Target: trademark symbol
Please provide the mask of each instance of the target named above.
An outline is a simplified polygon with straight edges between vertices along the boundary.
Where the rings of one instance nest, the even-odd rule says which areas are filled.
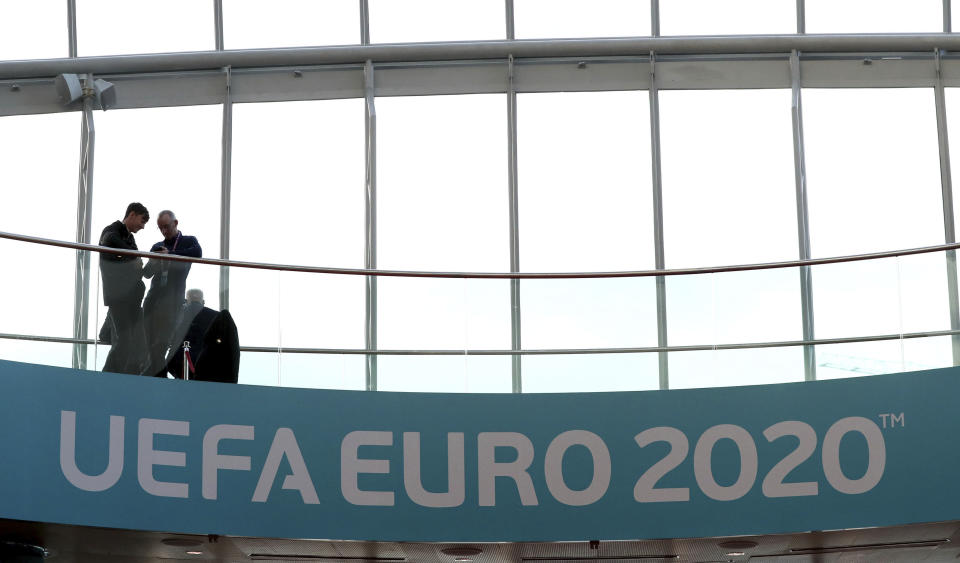
[[[900,414],[892,413],[884,413],[878,415],[882,422],[882,428],[888,428],[905,427],[905,420],[904,413],[898,413]]]

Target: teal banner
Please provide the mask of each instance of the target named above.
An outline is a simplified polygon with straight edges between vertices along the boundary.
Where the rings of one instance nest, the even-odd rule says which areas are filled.
[[[501,395],[358,392],[244,386],[115,375],[0,361],[0,518],[156,531],[265,537],[408,541],[565,541],[749,535],[879,526],[960,519],[960,420],[955,401],[960,395],[960,368],[827,381],[729,388],[645,392]]]

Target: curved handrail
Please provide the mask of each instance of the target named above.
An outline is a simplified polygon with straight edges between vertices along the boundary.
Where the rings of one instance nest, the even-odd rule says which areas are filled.
[[[102,253],[221,266],[295,272],[371,276],[430,278],[477,279],[588,279],[673,276],[789,268],[861,261],[955,250],[960,248],[960,243],[954,243],[908,249],[825,258],[709,267],[627,271],[527,273],[519,272],[449,272],[323,267],[264,263],[223,259],[198,258],[110,248],[97,245],[56,240],[0,231],[0,238],[30,243]]]

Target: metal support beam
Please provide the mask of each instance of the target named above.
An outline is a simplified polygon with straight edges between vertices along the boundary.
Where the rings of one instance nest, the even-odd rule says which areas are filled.
[[[215,45],[215,49],[218,51],[224,51],[224,38],[223,15],[223,5],[222,0],[213,0],[214,8],[214,23]]]
[[[797,34],[805,34],[805,0],[796,0],[797,26]]]
[[[508,60],[508,81],[507,104],[508,134],[508,183],[510,272],[520,272],[518,183],[517,164],[517,96],[514,85],[514,61],[512,55]],[[520,283],[520,279],[510,279],[511,316],[511,349],[522,350]],[[512,355],[512,392],[522,393],[522,358],[518,355]]]
[[[232,110],[233,106],[232,91],[232,71],[230,67],[223,68],[225,81],[224,90],[222,128],[221,163],[221,210],[220,233],[220,257],[225,260],[230,258],[231,197],[232,173]],[[229,267],[221,266],[219,281],[219,300],[221,309],[229,309],[229,279],[230,271]]]
[[[651,37],[660,37],[660,28],[659,5],[659,0],[651,0]]]
[[[376,214],[377,210],[376,189],[376,123],[374,69],[372,61],[367,61],[364,69],[365,85],[365,145],[366,149],[365,202],[365,269],[377,269],[377,227]],[[365,341],[367,350],[377,350],[377,276],[366,276],[366,306]],[[366,358],[366,389],[372,391],[377,390],[377,355],[369,354]]]
[[[943,31],[946,33],[950,33],[952,29],[951,1],[952,0],[943,0]]]
[[[95,130],[93,112],[94,99],[90,96],[85,96],[83,103],[77,209],[76,242],[90,244],[95,138]],[[75,264],[75,291],[74,302],[73,335],[74,339],[86,339],[88,331],[91,276],[90,269],[90,251],[77,250]],[[72,366],[77,369],[87,369],[87,348],[85,344],[78,343],[73,345]],[[83,79],[85,88],[93,79],[92,75]]]
[[[505,16],[506,28],[506,38],[509,40],[515,40],[515,27],[514,4],[514,0],[505,0],[505,8],[506,12]]]
[[[936,83],[934,87],[940,163],[944,232],[945,244],[956,243],[954,208],[952,189],[952,182],[946,113],[945,91],[942,79],[941,52],[937,49],[935,57]],[[960,295],[958,295],[958,276],[955,250],[950,250],[945,253],[946,260],[949,310],[950,314],[951,330],[960,329]],[[952,339],[952,349],[953,365],[960,365],[960,336],[954,335]]]
[[[805,156],[802,115],[802,100],[800,84],[799,52],[793,51],[790,58],[790,68],[792,83],[792,101],[791,106],[794,158],[796,203],[799,252],[799,260],[806,260],[811,258],[809,227],[809,215],[805,168]],[[800,282],[802,332],[804,340],[814,340],[814,314],[812,292],[812,273],[809,266],[803,266],[799,268]],[[811,344],[803,347],[805,380],[812,381],[816,379],[816,364],[815,349]]]
[[[360,41],[361,45],[370,45],[369,19],[369,4],[368,0],[359,0],[360,16]]]
[[[76,0],[67,0],[67,13],[68,35],[68,56],[71,58],[77,58],[77,37]]]
[[[517,59],[615,57],[641,57],[654,50],[663,61],[665,55],[751,55],[754,59],[761,55],[781,55],[796,50],[808,55],[815,53],[908,53],[926,55],[937,48],[960,52],[960,35],[940,33],[915,33],[911,34],[810,34],[719,36],[699,36],[469,41],[228,50],[105,56],[17,61],[0,61],[0,79],[48,78],[64,73],[93,73],[99,75],[163,72],[183,72],[193,70],[216,70],[230,65],[233,69],[351,64],[360,64],[368,60],[378,64],[391,62],[410,63],[433,61],[453,61],[504,60],[511,54]]]
[[[655,269],[660,270],[665,269],[664,234],[660,139],[659,98],[656,76],[656,55],[650,52],[650,77],[649,102],[650,115],[653,216],[655,255]],[[657,322],[658,347],[664,348],[668,346],[666,289],[665,284],[665,277],[659,275],[656,279]],[[658,357],[659,389],[664,390],[669,389],[668,351],[659,351]]]

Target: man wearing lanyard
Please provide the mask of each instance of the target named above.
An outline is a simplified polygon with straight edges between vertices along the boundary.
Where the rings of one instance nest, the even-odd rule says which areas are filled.
[[[148,352],[146,367],[142,375],[166,377],[165,358],[184,299],[187,278],[191,266],[189,262],[151,259],[144,268],[144,277],[152,279],[150,289],[143,303],[145,328]],[[157,226],[165,239],[153,245],[151,252],[201,258],[202,251],[196,237],[184,235],[178,230],[178,220],[171,210],[163,210],[158,215]]]

